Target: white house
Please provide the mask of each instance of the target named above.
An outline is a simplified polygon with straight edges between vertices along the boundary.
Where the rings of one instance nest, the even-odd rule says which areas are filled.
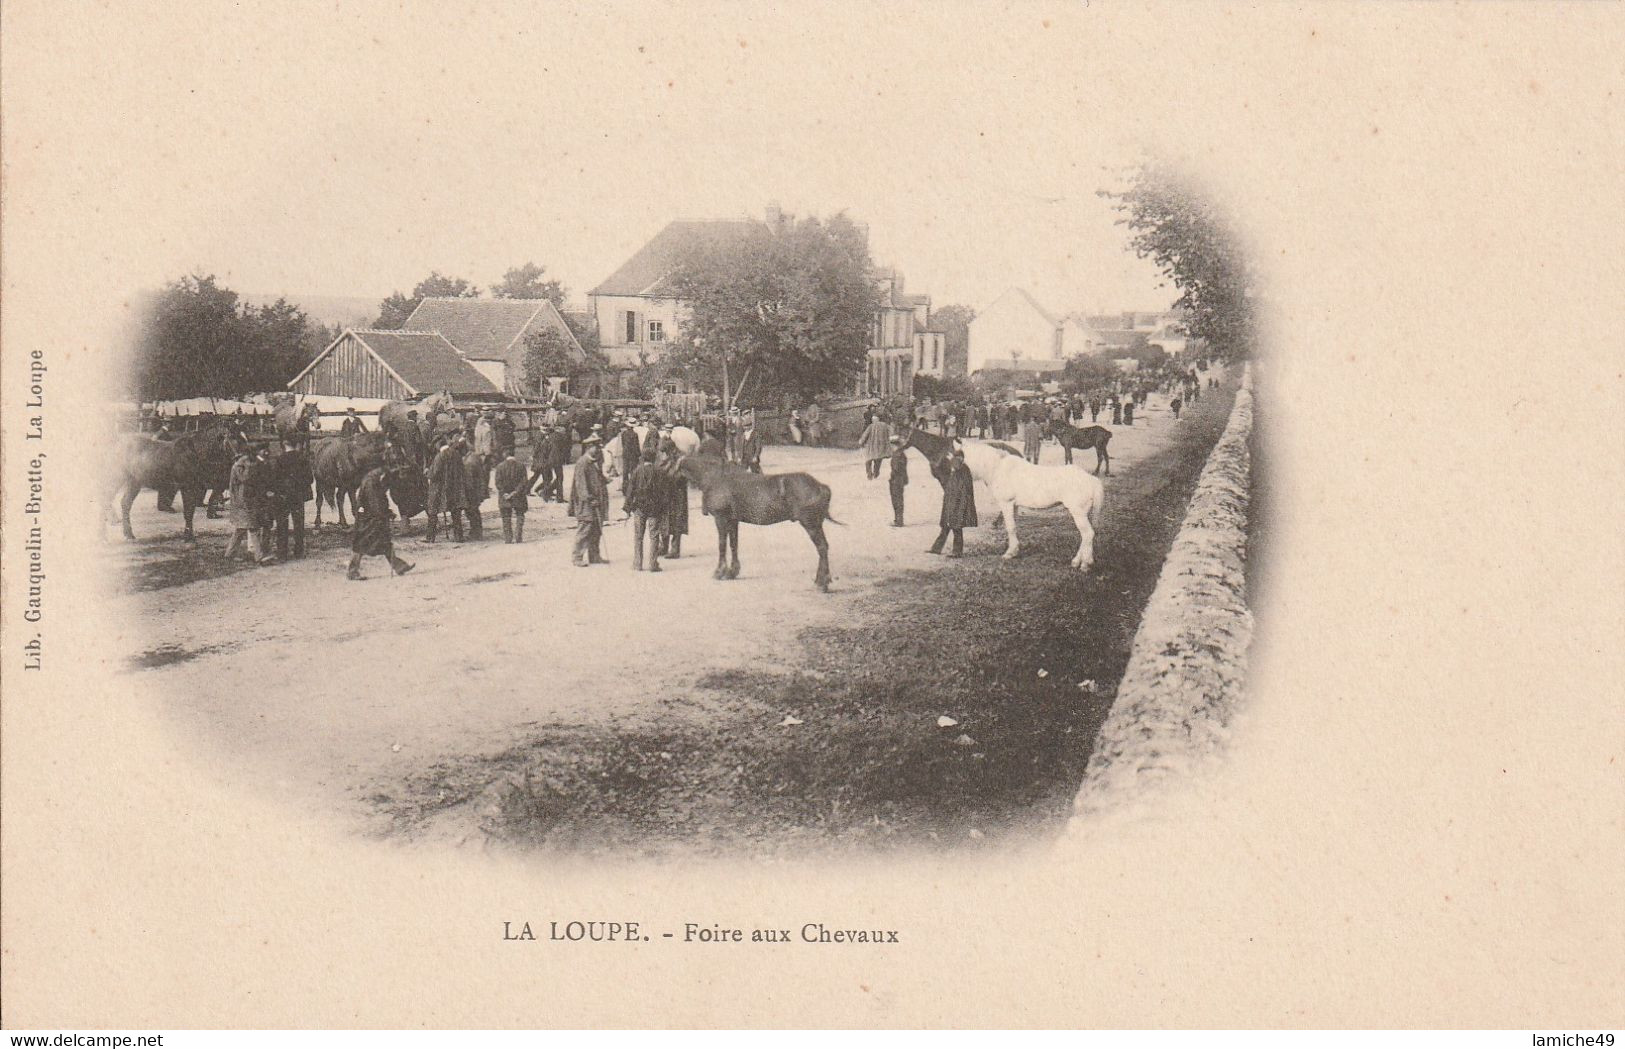
[[[971,375],[992,366],[990,362],[1002,362],[996,367],[1007,368],[1010,363],[1024,360],[1061,361],[1099,350],[1100,342],[1088,324],[1076,317],[1059,317],[1042,307],[1023,289],[1011,288],[973,318],[969,326],[968,371]]]

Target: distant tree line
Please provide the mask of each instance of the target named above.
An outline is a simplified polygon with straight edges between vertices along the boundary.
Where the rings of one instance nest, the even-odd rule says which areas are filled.
[[[261,307],[241,302],[237,293],[219,285],[213,275],[191,274],[164,285],[150,301],[136,333],[130,391],[142,401],[206,397],[237,398],[253,393],[280,389],[340,332],[311,320],[302,309],[282,299]]]

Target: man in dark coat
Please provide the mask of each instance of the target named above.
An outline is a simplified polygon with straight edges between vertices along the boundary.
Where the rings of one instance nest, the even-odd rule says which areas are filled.
[[[490,459],[484,454],[476,449],[465,454],[464,467],[467,496],[466,501],[470,527],[470,539],[479,540],[483,537],[482,503],[490,495]]]
[[[689,487],[687,478],[676,470],[676,462],[679,457],[674,443],[669,449],[662,451],[658,464],[667,477],[666,487],[667,505],[665,520],[666,545],[662,555],[673,559],[680,558],[682,537],[689,531]]]
[[[1122,424],[1126,426],[1132,426],[1135,408],[1135,402],[1132,397],[1123,403],[1122,410]]]
[[[495,461],[499,462],[506,457],[508,452],[516,448],[516,426],[510,414],[506,412],[497,412],[492,421]]]
[[[386,484],[386,470],[381,466],[375,466],[365,474],[357,490],[354,505],[355,523],[352,540],[352,554],[347,573],[348,580],[361,580],[361,565],[363,556],[382,556],[387,559],[396,575],[404,575],[415,567],[400,558],[393,551],[390,524],[392,514],[389,508]]]
[[[1170,402],[1170,408],[1175,419],[1178,420],[1182,406],[1182,399],[1176,395]]]
[[[961,451],[957,449],[949,453],[946,463],[947,475],[944,487],[942,508],[939,523],[941,530],[929,553],[942,554],[944,544],[951,532],[953,539],[952,551],[946,556],[959,557],[963,554],[963,529],[977,527],[978,516],[974,501],[974,481]]]
[[[624,495],[629,484],[630,476],[641,462],[642,442],[636,430],[630,425],[624,423],[619,435],[621,446],[621,488]]]
[[[305,504],[314,498],[314,478],[310,457],[301,447],[289,445],[271,463],[273,478],[272,516],[278,558],[286,560],[290,557],[290,530],[292,535],[292,556],[299,559],[305,557]]]
[[[722,439],[714,429],[709,431],[699,444],[696,454],[720,458],[726,458],[726,447]]]
[[[739,443],[739,461],[746,469],[758,474],[762,473],[761,459],[762,449],[762,443],[761,438],[754,425],[754,417],[747,422],[747,427],[741,435]]]
[[[492,480],[496,491],[505,544],[522,543],[525,519],[528,509],[528,485],[524,465],[517,459],[514,448],[510,445],[503,459],[494,470]]]
[[[602,440],[594,434],[583,441],[584,453],[574,467],[568,513],[578,522],[572,560],[576,566],[585,567],[591,564],[609,564],[601,555],[600,546],[603,526],[607,521],[609,499],[607,485],[601,469],[602,453]]]
[[[460,432],[447,439],[436,454],[429,471],[429,494],[426,542],[436,542],[439,514],[447,514],[455,542],[464,542],[462,518],[467,515],[467,481],[464,462],[466,444]]]
[[[341,435],[346,437],[361,433],[367,432],[366,426],[356,413],[354,407],[346,408],[346,414],[341,425]]]
[[[889,488],[894,517],[892,527],[904,527],[904,494],[908,481],[907,449],[903,446],[901,436],[893,435],[890,439],[891,450],[890,459]]]
[[[265,463],[263,450],[252,448],[236,460],[231,469],[229,487],[231,503],[230,518],[234,531],[226,551],[228,561],[245,544],[253,561],[260,565],[272,564],[276,560],[265,548],[265,531],[270,522],[270,503],[273,493],[273,476]]]
[[[664,524],[668,508],[667,476],[656,464],[656,448],[651,446],[648,453],[631,473],[626,489],[623,510],[631,517],[634,542],[632,570],[642,571],[644,566],[645,535],[648,539],[651,572],[661,572],[659,562],[666,541]]]

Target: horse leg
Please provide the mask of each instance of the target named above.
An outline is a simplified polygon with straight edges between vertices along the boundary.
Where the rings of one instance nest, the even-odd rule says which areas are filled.
[[[207,494],[207,490],[199,490],[194,493],[193,489],[183,487],[180,491],[184,524],[184,530],[183,535],[186,542],[195,544],[196,540],[193,528],[194,514],[197,506]]]
[[[1073,566],[1086,571],[1092,562],[1092,553],[1094,537],[1094,529],[1087,513],[1082,506],[1069,505],[1068,509],[1079,532],[1080,542],[1077,552],[1071,562]]]
[[[130,515],[131,507],[142,488],[132,480],[125,487],[119,502],[123,538],[133,542],[135,538],[131,525]]]
[[[714,518],[718,536],[718,562],[712,578],[719,581],[727,578],[727,563],[728,531],[726,519],[717,514]]]
[[[355,491],[341,487],[335,490],[336,511],[338,516],[338,526],[342,529],[349,527],[344,515],[344,504],[347,496],[353,513],[356,499]]]
[[[821,519],[809,518],[802,521],[804,527],[818,552],[819,560],[814,582],[819,590],[827,593],[829,589],[830,575],[828,556],[828,545]]]
[[[1103,463],[1106,469],[1106,475],[1110,477],[1110,459],[1104,442],[1096,445],[1097,457],[1097,465],[1094,472],[1097,476],[1099,473]]]
[[[1016,505],[1013,500],[1003,505],[1002,512],[1008,538],[1008,548],[1002,556],[1006,560],[1015,558],[1019,552],[1020,545],[1016,530]]]
[[[731,550],[731,561],[728,572],[728,579],[736,579],[740,576],[741,567],[739,556],[739,518],[730,518],[728,531]]]

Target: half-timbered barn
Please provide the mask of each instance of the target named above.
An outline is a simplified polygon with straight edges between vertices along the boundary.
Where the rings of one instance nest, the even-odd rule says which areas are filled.
[[[403,400],[440,392],[449,392],[461,400],[489,400],[501,394],[499,388],[469,362],[437,331],[347,329],[287,385],[290,391],[308,398],[336,397],[372,400]]]

